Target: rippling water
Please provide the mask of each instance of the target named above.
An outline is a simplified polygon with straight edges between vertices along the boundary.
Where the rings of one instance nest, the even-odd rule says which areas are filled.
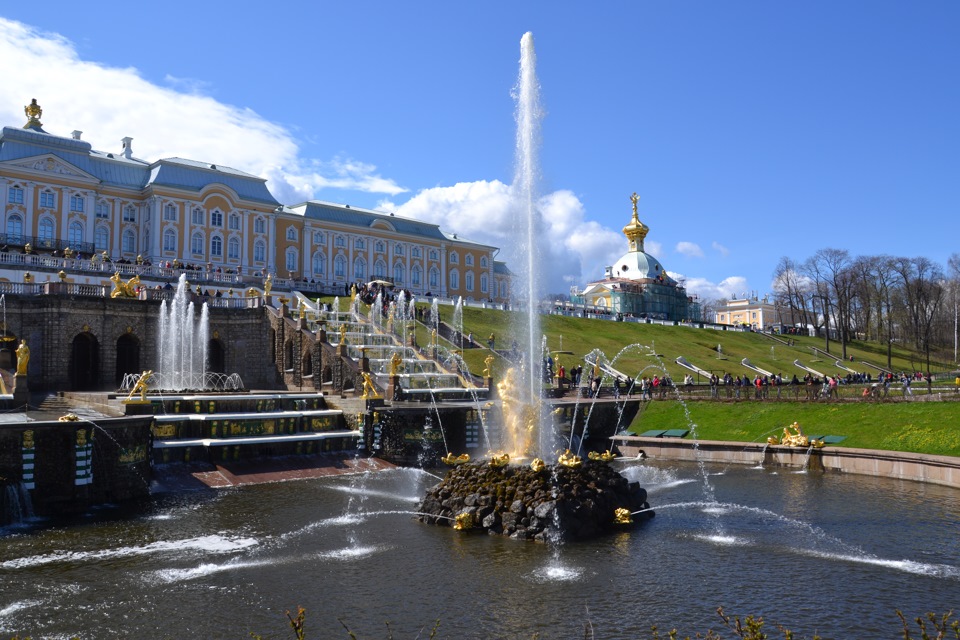
[[[249,638],[250,631],[277,638],[291,637],[284,611],[307,608],[307,638],[348,638],[339,618],[362,638],[387,638],[386,622],[398,640],[411,639],[440,619],[439,638],[580,638],[589,623],[598,639],[650,637],[650,625],[691,634],[718,626],[717,605],[734,615],[759,614],[800,634],[842,638],[897,637],[897,607],[909,616],[960,608],[960,491],[915,483],[854,476],[795,473],[789,470],[711,467],[705,481],[694,465],[621,462],[623,473],[646,487],[657,516],[637,529],[595,541],[552,547],[422,525],[410,515],[418,498],[436,478],[410,469],[161,497],[136,509],[100,509],[69,523],[37,522],[26,528],[5,530],[0,538],[0,633],[49,638]],[[704,481],[712,485],[717,502],[705,502]]]

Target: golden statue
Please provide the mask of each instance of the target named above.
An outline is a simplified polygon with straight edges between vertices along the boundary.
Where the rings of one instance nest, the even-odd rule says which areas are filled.
[[[774,436],[767,440],[771,444],[778,444],[786,446],[799,447],[808,447],[810,443],[807,436],[803,434],[798,422],[794,422],[793,424],[783,428],[783,435],[778,441]]]
[[[571,452],[568,448],[564,454],[561,454],[558,459],[558,463],[562,466],[574,469],[580,468],[582,465],[582,460],[580,456],[571,453]]]
[[[378,399],[382,398],[382,395],[378,393],[377,389],[373,383],[371,374],[367,372],[361,372],[361,376],[363,377],[363,392],[361,396],[362,399]]]
[[[438,339],[437,330],[433,328],[431,335],[431,343],[435,348],[438,344]]]
[[[68,413],[58,418],[58,422],[74,422],[79,421],[79,417],[73,413]],[[86,439],[85,431],[80,430],[77,435],[78,440],[78,444],[84,444]]]
[[[136,289],[140,284],[139,275],[135,275],[126,282],[123,282],[119,270],[110,279],[113,283],[113,289],[110,295],[111,298],[133,298],[137,297]]]
[[[486,367],[483,372],[483,376],[486,378],[492,377],[491,376],[492,365],[495,360],[494,355],[488,355],[484,360]]]
[[[629,510],[624,508],[617,508],[614,512],[614,523],[619,525],[623,525],[630,524],[633,522],[631,514]]]
[[[458,530],[466,530],[472,528],[474,523],[474,518],[471,512],[464,512],[457,515],[454,519],[453,529]]]
[[[390,358],[390,375],[395,376],[402,370],[403,366],[403,361],[401,356],[395,351]]]
[[[24,108],[25,115],[28,117],[28,121],[24,128],[28,128],[32,126],[42,126],[42,125],[39,119],[42,114],[42,109],[38,104],[35,97],[28,106],[27,104]]]
[[[595,452],[590,451],[587,458],[593,461],[606,462],[610,462],[614,460],[617,456],[608,450],[604,451],[606,452],[601,453]]]
[[[510,457],[506,452],[502,454],[495,454],[491,456],[490,462],[490,466],[495,468],[499,468],[504,467],[509,463]]]
[[[272,288],[272,274],[268,274],[266,278],[263,283],[264,295],[269,296]]]
[[[17,358],[17,370],[16,375],[21,376],[26,376],[30,357],[30,350],[25,340],[21,340],[21,343],[15,351]]]
[[[541,458],[535,458],[531,461],[530,466],[534,472],[539,473],[546,469],[546,464]]]
[[[346,324],[341,324],[338,329],[340,339],[339,344],[343,345],[347,344],[346,333]]]
[[[467,463],[470,459],[470,455],[465,453],[455,457],[453,453],[448,453],[447,455],[441,458],[441,461],[448,465],[453,466],[459,465]]]
[[[126,399],[128,401],[134,400],[134,395],[139,392],[141,402],[146,402],[146,394],[148,387],[148,382],[153,374],[153,370],[145,370],[140,376],[131,390]]]

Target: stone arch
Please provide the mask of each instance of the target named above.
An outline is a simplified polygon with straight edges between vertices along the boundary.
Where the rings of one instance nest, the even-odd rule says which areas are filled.
[[[302,354],[301,363],[301,376],[311,376],[313,373],[313,355],[309,349]]]
[[[123,380],[124,375],[130,373],[141,373],[140,356],[140,342],[138,338],[131,333],[124,333],[116,340],[116,353],[115,384],[118,388]]]
[[[8,331],[4,330],[0,342],[0,369],[10,370],[16,368],[16,355],[15,350],[19,342],[16,336]]]
[[[208,361],[207,370],[213,373],[226,373],[226,366],[225,361],[226,359],[224,343],[219,338],[213,338],[209,340],[208,349]]]
[[[68,373],[72,390],[95,390],[100,388],[100,347],[98,339],[91,332],[83,332],[76,335],[71,344]]]
[[[284,350],[283,369],[286,370],[294,370],[294,345],[293,340],[287,340],[284,345]]]

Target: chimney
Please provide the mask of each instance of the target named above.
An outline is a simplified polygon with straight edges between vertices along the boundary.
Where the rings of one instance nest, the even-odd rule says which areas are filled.
[[[132,137],[123,137],[122,142],[123,156],[128,159],[132,158]]]
[[[81,140],[81,137],[83,132],[79,130],[74,130],[72,133],[72,138],[75,140]]]

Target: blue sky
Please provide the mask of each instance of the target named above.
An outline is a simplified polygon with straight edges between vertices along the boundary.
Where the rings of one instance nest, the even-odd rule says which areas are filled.
[[[958,247],[960,184],[960,3],[953,1],[902,2],[868,1],[678,1],[512,3],[287,2],[272,8],[217,2],[8,3],[0,11],[0,123],[22,125],[24,104],[37,97],[47,131],[67,135],[76,128],[99,150],[119,149],[120,137],[133,136],[134,155],[149,160],[177,156],[223,164],[268,177],[273,194],[289,204],[312,198],[386,210],[439,223],[447,231],[502,247],[508,261],[513,247],[506,194],[513,175],[514,101],[520,39],[527,30],[534,34],[543,106],[540,191],[546,224],[541,243],[549,248],[549,288],[555,292],[590,281],[627,249],[620,230],[630,217],[630,193],[640,194],[640,218],[651,227],[646,248],[706,299],[770,290],[773,269],[781,255],[803,260],[822,247],[839,247],[856,254],[924,255],[942,264]]]

